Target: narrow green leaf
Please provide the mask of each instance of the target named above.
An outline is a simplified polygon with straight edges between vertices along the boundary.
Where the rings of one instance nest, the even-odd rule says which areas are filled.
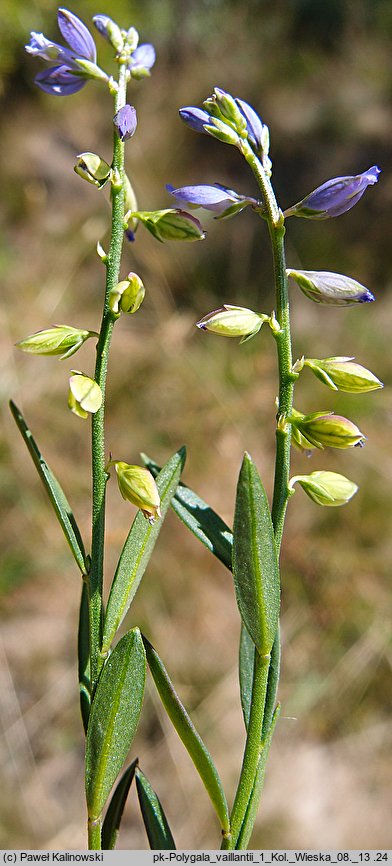
[[[162,702],[178,734],[189,754],[201,778],[221,823],[223,830],[229,830],[229,815],[225,796],[220,778],[211,756],[194,726],[186,710],[180,700],[173,686],[166,670],[156,651],[146,638],[142,636],[146,652],[147,660],[156,686]]]
[[[192,490],[180,482],[171,503],[172,508],[177,515],[190,530],[228,569],[232,569],[232,531],[214,510],[200,497]],[[143,461],[155,477],[159,471],[159,466],[145,455],[141,454]]]
[[[279,572],[273,528],[267,496],[257,470],[249,455],[245,453],[238,482],[234,524],[233,557],[233,574],[238,605],[241,617],[253,641],[261,655],[268,655],[272,648],[278,626],[279,617],[280,591]]]
[[[254,665],[255,645],[246,628],[243,622],[241,622],[241,627],[239,651],[239,668],[240,690],[241,702],[243,715],[246,729],[248,729],[251,701]]]
[[[45,461],[18,407],[10,400],[10,408],[14,418],[49,496],[62,529],[78,566],[83,574],[87,573],[86,556],[82,539],[73,514],[62,488]]]
[[[248,729],[252,690],[254,664],[255,646],[244,624],[242,622],[241,631],[239,653],[239,670],[241,701],[245,725]],[[262,733],[262,740],[264,740],[268,732],[275,708],[277,689],[279,680],[280,658],[280,637],[278,628],[271,652],[271,658],[269,667]]]
[[[140,716],[144,692],[146,668],[146,659],[143,644],[139,630],[134,628],[123,636],[109,657],[101,673],[91,709],[87,733],[86,750],[86,795],[89,817],[93,820],[99,818],[114,783],[127,755],[134,737]]]
[[[135,773],[137,790],[140,807],[151,850],[176,850],[176,846],[166,817],[159,799],[146,777],[138,767]]]
[[[85,733],[87,730],[88,721],[90,710],[90,651],[89,626],[88,592],[86,583],[83,582],[80,605],[79,617],[78,640],[78,671],[79,677],[80,707]]]
[[[271,653],[271,657],[268,675],[268,679],[262,731],[262,741],[265,741],[268,735],[276,709],[276,699],[280,673],[280,654],[281,650],[280,643],[280,629],[278,627]]]
[[[139,510],[135,518],[121,553],[109,596],[104,625],[103,643],[102,652],[108,651],[118,628],[127,612],[137,590],[150,558],[165,516],[178,483],[185,460],[186,452],[184,447],[173,455],[163,468],[156,479],[161,501],[161,507],[162,517],[150,524]]]
[[[130,787],[134,777],[138,759],[135,759],[123,774],[115,789],[105,816],[102,828],[102,850],[111,850],[115,848],[123,813]]]

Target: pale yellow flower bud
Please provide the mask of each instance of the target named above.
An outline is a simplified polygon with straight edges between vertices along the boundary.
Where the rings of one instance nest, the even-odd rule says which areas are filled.
[[[123,312],[131,314],[135,313],[139,308],[145,297],[145,289],[141,279],[136,273],[130,272],[127,279],[118,283],[109,293],[109,307],[111,311],[117,314]]]
[[[332,447],[344,449],[359,445],[363,445],[366,439],[359,429],[354,423],[342,416],[336,415],[332,412],[318,412],[308,415],[304,415],[294,410],[288,420],[293,424],[293,433],[300,433],[300,442],[296,442],[302,448],[317,448]]]
[[[61,355],[60,359],[63,360],[69,357],[79,349],[87,339],[94,336],[99,337],[96,332],[74,328],[67,325],[56,325],[51,328],[39,331],[16,343],[16,347],[27,353],[38,355],[46,355],[50,356]]]
[[[320,470],[310,473],[310,475],[299,475],[295,476],[290,480],[289,485],[290,490],[293,490],[294,484],[298,482],[303,489],[312,500],[318,504],[324,506],[338,506],[346,504],[354,495],[358,491],[358,486],[343,475],[333,472]]]
[[[78,161],[73,170],[81,177],[101,189],[108,181],[111,173],[111,168],[109,164],[97,154],[90,152],[85,152],[77,156]]]
[[[110,461],[109,465],[114,465],[116,470],[119,489],[121,494],[124,499],[129,501],[141,510],[150,523],[153,523],[156,517],[161,517],[159,492],[155,480],[149,470],[143,467],[136,465],[130,465],[124,462],[118,461]]]
[[[81,418],[86,419],[89,413],[94,414],[99,410],[102,404],[102,393],[100,387],[96,382],[79,371],[72,371],[73,373],[69,381],[69,392],[68,405],[72,412]]]
[[[197,324],[200,329],[207,330],[223,336],[234,337],[242,337],[241,343],[258,333],[263,323],[270,318],[265,314],[257,313],[249,309],[238,306],[225,304],[220,308],[204,316]]]
[[[344,357],[339,356],[319,360],[311,358],[304,359],[304,366],[308,366],[319,379],[329,387],[334,390],[340,390],[349,393],[363,393],[382,388],[383,384],[373,373],[362,366],[353,362],[353,357]]]

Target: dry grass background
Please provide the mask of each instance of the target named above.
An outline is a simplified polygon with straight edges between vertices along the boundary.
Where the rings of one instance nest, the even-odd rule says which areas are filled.
[[[97,328],[104,273],[93,249],[108,229],[107,199],[72,174],[75,153],[91,149],[110,156],[110,102],[92,85],[70,100],[56,100],[35,91],[30,80],[36,68],[19,48],[31,28],[56,36],[54,3],[6,3],[4,17],[2,144],[2,185],[1,432],[2,534],[0,677],[2,740],[1,750],[0,833],[3,848],[84,848],[83,741],[77,703],[75,633],[80,587],[65,542],[8,413],[7,400],[11,395],[22,407],[45,456],[66,489],[85,539],[89,537],[89,428],[66,410],[67,362],[18,356],[14,341],[55,321]],[[392,206],[391,153],[391,15],[387,2],[249,2],[150,0],[144,4],[103,3],[98,10],[87,0],[71,6],[86,22],[96,11],[107,12],[124,24],[135,23],[144,38],[156,41],[159,61],[151,80],[137,85],[132,95],[140,117],[137,134],[127,148],[130,171],[143,209],[167,205],[164,183],[221,182],[251,193],[253,184],[233,150],[183,128],[175,116],[179,105],[200,103],[216,83],[252,102],[270,126],[277,189],[285,207],[330,176],[361,171],[376,162],[384,169],[379,183],[351,213],[322,226],[291,220],[288,229],[289,264],[347,272],[374,290],[379,301],[367,309],[323,310],[292,291],[294,355],[354,354],[388,384],[391,377],[390,215]],[[344,472],[360,484],[359,496],[345,509],[319,510],[299,492],[290,504],[283,553],[283,665],[280,695],[283,711],[273,745],[254,847],[391,848],[391,560],[391,397],[388,390],[359,398],[329,393],[305,372],[297,390],[297,405],[306,410],[330,407],[350,415],[370,438],[364,450],[312,458],[293,456],[295,472],[321,467]],[[269,249],[249,213],[223,225],[203,216],[208,240],[197,245],[159,245],[139,229],[136,243],[125,250],[123,272],[134,269],[143,276],[148,295],[139,315],[116,326],[109,376],[108,446],[117,458],[136,463],[141,449],[162,463],[185,441],[189,450],[184,478],[231,524],[237,474],[244,449],[251,451],[269,491],[272,483],[274,402],[276,382],[274,347],[267,333],[244,346],[195,332],[195,319],[224,300],[269,310],[272,304]],[[169,514],[126,626],[138,623],[157,647],[214,758],[231,798],[241,758],[243,734],[236,673],[239,626],[230,577]],[[163,801],[178,847],[216,847],[219,832],[198,778],[149,686],[134,751]],[[134,513],[109,484],[106,572],[108,584]],[[147,844],[135,800],[131,796],[120,838],[121,848],[144,848]],[[76,366],[91,371],[94,351],[88,343],[79,353]]]

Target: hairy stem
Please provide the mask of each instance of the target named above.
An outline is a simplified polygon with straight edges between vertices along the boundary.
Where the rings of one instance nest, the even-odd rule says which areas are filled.
[[[93,484],[91,569],[88,582],[90,637],[91,693],[93,696],[102,664],[102,659],[100,655],[103,611],[102,604],[105,518],[105,496],[107,480],[105,446],[105,393],[109,351],[115,317],[109,308],[109,293],[119,280],[119,276],[124,229],[123,225],[124,213],[124,145],[115,130],[114,135],[113,162],[112,164],[114,179],[112,186],[112,216],[110,245],[107,259],[106,286],[102,320],[97,349],[95,380],[100,386],[103,398],[101,408],[92,417],[92,476]],[[119,82],[115,100],[115,109],[116,113],[126,102],[126,66],[120,66]]]
[[[249,800],[251,796],[259,762],[264,709],[267,686],[270,656],[261,656],[255,647],[254,664],[254,670],[249,722],[241,772],[230,820],[230,834],[225,835],[221,848],[227,850],[236,848],[237,839],[247,812]]]
[[[101,819],[97,819],[93,821],[89,819],[88,824],[88,850],[101,850],[101,832],[102,826]]]

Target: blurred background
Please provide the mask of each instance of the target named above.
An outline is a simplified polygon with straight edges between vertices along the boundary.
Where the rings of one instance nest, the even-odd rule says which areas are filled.
[[[46,458],[64,486],[87,542],[90,530],[89,425],[69,413],[66,405],[69,368],[93,372],[93,343],[83,347],[75,363],[18,355],[14,342],[55,322],[96,329],[99,325],[104,275],[94,245],[107,242],[110,213],[106,191],[99,193],[72,173],[76,154],[92,149],[111,162],[112,107],[109,95],[93,82],[74,96],[61,99],[41,93],[32,80],[43,64],[23,52],[31,29],[58,41],[55,4],[49,0],[3,0],[1,19],[1,364],[2,425],[1,440],[1,719],[3,731],[1,750],[0,832],[2,848],[84,848],[83,747],[76,678],[76,628],[81,580],[6,403],[11,396],[21,407]],[[149,0],[140,2],[79,0],[70,8],[88,24],[95,13],[106,13],[156,46],[157,62],[150,80],[133,83],[129,98],[138,110],[138,132],[127,145],[127,168],[143,210],[172,206],[164,186],[217,181],[244,193],[256,194],[254,180],[236,150],[183,127],[176,112],[183,105],[199,105],[216,84],[251,103],[270,127],[275,186],[281,207],[288,207],[329,178],[381,166],[380,180],[350,213],[320,224],[293,219],[288,222],[287,253],[289,266],[345,272],[373,290],[378,303],[346,309],[320,308],[292,287],[293,356],[353,355],[388,384],[391,378],[392,6],[389,0]],[[392,463],[390,446],[391,398],[389,389],[364,396],[333,394],[304,371],[296,391],[296,406],[304,412],[330,408],[352,418],[369,438],[364,450],[292,456],[295,474],[322,468],[345,473],[361,486],[357,497],[344,509],[319,509],[299,490],[290,504],[283,550],[281,719],[272,746],[261,810],[252,844],[253,848],[391,848],[391,593],[392,536],[390,530]],[[207,238],[202,244],[159,244],[140,227],[135,241],[124,250],[123,274],[136,269],[147,287],[146,301],[136,317],[123,317],[116,326],[109,375],[107,445],[117,459],[138,463],[140,450],[163,462],[184,442],[189,449],[184,477],[231,525],[237,477],[244,449],[252,454],[270,493],[274,458],[274,402],[277,386],[275,349],[268,332],[244,345],[196,331],[194,321],[225,301],[269,312],[273,305],[271,259],[265,226],[247,211],[224,224],[202,213]],[[138,624],[156,646],[221,772],[229,799],[234,795],[244,738],[237,682],[238,617],[229,573],[169,514],[126,625]],[[150,683],[133,752],[161,798],[179,848],[219,847],[219,829],[195,770],[167,720]],[[109,483],[106,570],[108,587],[134,511]],[[119,846],[134,849],[148,847],[133,790],[127,806]],[[110,47],[96,34],[100,65],[112,70]]]

